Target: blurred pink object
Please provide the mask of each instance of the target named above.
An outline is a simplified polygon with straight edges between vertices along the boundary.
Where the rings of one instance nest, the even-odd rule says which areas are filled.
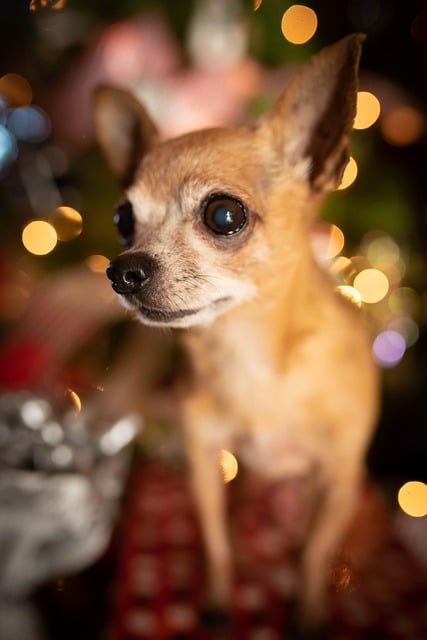
[[[45,107],[52,121],[54,132],[66,142],[79,145],[86,143],[91,130],[91,101],[94,87],[103,83],[128,86],[142,77],[162,78],[178,68],[181,62],[179,48],[165,21],[155,16],[146,15],[142,18],[118,22],[107,27],[101,34],[97,36],[61,83],[54,88],[48,97]]]
[[[103,83],[129,88],[145,101],[161,132],[166,135],[178,135],[191,129],[228,124],[240,118],[250,98],[258,93],[262,67],[255,61],[243,56],[230,65],[211,67],[184,67],[179,46],[165,21],[152,16],[120,22],[107,27],[92,43],[61,84],[50,93],[45,107],[51,118],[55,135],[67,143],[78,146],[92,142],[91,100],[94,87]]]
[[[261,68],[255,61],[245,58],[233,65],[216,69],[193,68],[183,69],[177,73],[159,80],[142,79],[136,84],[134,92],[143,101],[164,136],[176,136],[192,130],[229,124],[240,120],[249,100],[258,93],[261,79]]]

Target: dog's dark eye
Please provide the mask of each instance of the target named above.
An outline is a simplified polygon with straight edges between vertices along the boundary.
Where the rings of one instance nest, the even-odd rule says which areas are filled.
[[[125,246],[129,246],[132,242],[134,234],[134,220],[133,207],[129,201],[125,201],[118,206],[114,214],[113,219],[115,225],[118,233],[120,243]]]
[[[203,219],[206,226],[215,234],[229,236],[239,233],[246,225],[248,216],[245,206],[238,200],[229,196],[218,195],[211,198],[205,207],[203,213]]]

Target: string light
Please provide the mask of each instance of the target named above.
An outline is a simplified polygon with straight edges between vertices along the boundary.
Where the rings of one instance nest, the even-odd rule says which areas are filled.
[[[283,14],[281,22],[281,29],[284,37],[293,44],[303,44],[309,41],[316,32],[318,23],[317,16],[314,10],[304,5],[292,5]]]
[[[416,481],[408,481],[398,490],[398,503],[401,509],[408,515],[415,517],[424,517],[427,513],[427,486],[424,482]]]
[[[367,91],[359,91],[357,95],[357,103],[356,114],[353,126],[356,129],[366,129],[373,125],[379,117],[381,109],[379,100],[375,95]]]
[[[49,222],[41,220],[34,220],[26,225],[22,233],[22,242],[27,251],[35,255],[45,255],[51,252],[55,248],[58,239],[55,229]]]

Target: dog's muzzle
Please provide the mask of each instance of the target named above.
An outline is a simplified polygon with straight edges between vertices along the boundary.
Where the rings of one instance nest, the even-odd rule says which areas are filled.
[[[112,287],[116,293],[124,295],[130,295],[139,293],[152,277],[154,273],[158,268],[156,261],[150,255],[138,252],[126,253],[121,255],[116,258],[107,266],[106,273],[108,278],[111,282]]]

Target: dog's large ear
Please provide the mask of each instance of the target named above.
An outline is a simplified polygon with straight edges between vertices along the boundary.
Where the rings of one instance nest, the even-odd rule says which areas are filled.
[[[133,180],[135,171],[142,157],[152,145],[157,136],[157,129],[142,105],[130,92],[122,89],[105,86],[101,86],[96,89],[94,96],[94,118],[95,134],[100,145],[113,172],[124,186],[128,186]]]
[[[353,34],[324,49],[301,67],[273,108],[262,120],[261,126],[267,125],[275,146],[279,145],[279,153],[288,166],[295,166],[304,162],[308,168],[308,177],[312,190],[318,192],[335,188],[339,185],[349,154],[349,135],[351,131],[356,109],[358,67],[364,35],[360,34]]]

